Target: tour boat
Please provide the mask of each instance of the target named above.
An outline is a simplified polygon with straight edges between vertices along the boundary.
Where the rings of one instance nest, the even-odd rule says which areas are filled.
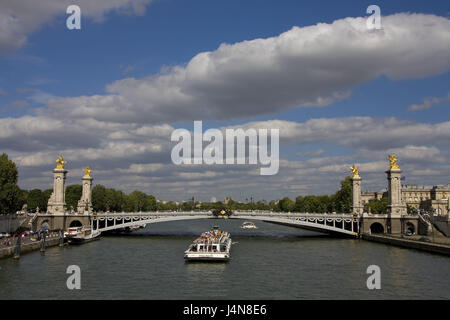
[[[218,227],[214,226],[212,230],[204,232],[193,242],[185,252],[184,257],[187,261],[228,261],[230,257],[230,251],[232,242],[229,233],[224,231],[220,231]]]
[[[66,237],[69,244],[79,244],[89,242],[94,240],[98,240],[101,233],[101,232],[97,230],[93,230],[89,228],[77,227],[70,227],[72,228],[68,228],[68,230],[65,234]]]
[[[247,222],[244,222],[241,226],[242,229],[258,229],[254,223],[246,221]]]

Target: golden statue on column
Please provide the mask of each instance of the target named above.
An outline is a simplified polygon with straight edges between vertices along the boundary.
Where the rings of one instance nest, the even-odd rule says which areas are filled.
[[[63,159],[62,155],[59,155],[56,161],[57,162],[56,169],[64,169],[64,165],[68,163]]]
[[[84,170],[85,170],[85,174],[84,177],[91,177],[92,170],[87,166],[86,166]]]
[[[350,169],[352,173],[352,178],[360,178],[359,173],[359,171],[355,164],[352,164],[354,165],[350,167]]]
[[[394,155],[389,155],[390,169],[400,169],[398,165],[397,164],[398,158]]]

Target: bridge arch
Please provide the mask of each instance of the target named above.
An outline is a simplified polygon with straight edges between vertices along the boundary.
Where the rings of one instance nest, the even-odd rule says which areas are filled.
[[[406,231],[410,231],[412,233],[410,234],[415,234],[416,231],[415,228],[414,224],[410,222],[407,222],[405,228],[406,226]]]
[[[370,230],[371,234],[380,234],[384,233],[384,228],[382,224],[378,222],[375,222],[370,225]]]
[[[341,214],[337,215],[317,214],[277,213],[245,212],[236,212],[229,217],[223,217],[223,219],[232,219],[255,220],[278,223],[283,225],[292,226],[319,232],[340,235],[344,235],[354,237],[358,235],[359,227],[359,220],[352,215],[347,215]],[[94,217],[92,224],[94,229],[101,231],[107,231],[134,226],[141,226],[149,224],[181,220],[212,219],[222,219],[222,217],[217,217],[210,212],[149,212],[147,213],[112,213],[102,214]]]
[[[69,225],[69,227],[80,227],[84,225],[80,222],[82,221],[76,220],[72,220]]]

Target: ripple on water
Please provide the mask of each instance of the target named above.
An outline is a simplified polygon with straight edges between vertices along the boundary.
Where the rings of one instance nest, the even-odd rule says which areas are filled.
[[[195,221],[152,224],[145,229],[130,235],[109,237],[85,245],[60,248],[49,248],[43,256],[38,252],[23,255],[19,261],[8,259],[0,260],[0,299],[421,299],[449,299],[450,278],[448,274],[450,258],[364,241],[349,239],[336,239],[295,228],[259,222],[255,223],[259,229],[253,230],[240,230],[241,220],[199,220]],[[227,263],[186,263],[183,258],[184,251],[195,237],[215,224],[231,233],[233,241],[231,260]],[[82,272],[82,290],[68,290],[66,286],[66,267],[72,264],[79,265]],[[368,290],[366,286],[366,268],[373,263],[381,267],[382,290]]]

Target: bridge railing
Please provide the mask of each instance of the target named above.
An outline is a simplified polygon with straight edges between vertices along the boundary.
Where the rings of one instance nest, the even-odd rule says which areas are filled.
[[[257,211],[235,211],[230,217],[226,216],[223,217],[233,219],[237,218],[256,219],[266,221],[278,222],[301,226],[308,228],[315,228],[327,232],[339,232],[354,235],[359,231],[359,217],[351,214],[328,214],[306,213],[288,213]],[[172,212],[129,212],[97,214],[93,216],[92,223],[92,227],[101,231],[111,230],[135,226],[140,226],[156,222],[177,220],[185,218],[223,218],[220,216],[216,216],[210,211],[190,211]]]
[[[202,215],[209,214],[213,215],[213,211],[151,211],[147,212],[115,212],[97,213],[93,215],[98,217],[105,216],[129,216],[133,215],[138,216],[171,215],[169,216],[184,215]],[[338,216],[343,216],[348,217],[354,215],[350,213],[310,213],[306,212],[302,213],[298,212],[288,212],[254,211],[233,211],[232,215],[259,215],[282,216],[297,216],[301,215],[314,216],[329,216],[333,217]]]

